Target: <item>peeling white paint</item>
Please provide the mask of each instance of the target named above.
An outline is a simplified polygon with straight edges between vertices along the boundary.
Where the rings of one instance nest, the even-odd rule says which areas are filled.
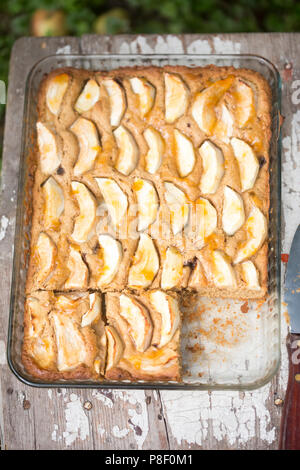
[[[118,425],[115,425],[112,429],[112,433],[115,437],[119,438],[123,438],[129,433],[129,429],[125,428],[124,429],[120,429]]]
[[[57,437],[58,425],[56,424],[54,424],[54,429],[51,435],[52,442],[53,441],[57,441]]]
[[[52,391],[50,388],[48,391],[48,396],[51,401],[52,399]]]
[[[275,439],[275,427],[271,425],[271,416],[266,404],[269,394],[270,387],[267,386],[260,390],[246,393],[242,395],[238,392],[214,392],[210,395],[206,392],[161,392],[165,411],[172,434],[179,446],[183,443],[203,445],[208,435],[208,429],[212,427],[212,434],[217,441],[223,440],[229,445],[237,444],[240,449],[249,440],[256,437],[256,422],[260,427],[260,438],[270,445]]]
[[[214,37],[213,40],[214,52],[218,54],[236,54],[240,53],[241,49],[241,45],[239,42],[235,41],[221,39],[220,37]]]
[[[9,223],[9,219],[4,215],[1,217],[0,228],[0,241],[3,240],[6,234],[6,231]]]
[[[0,343],[0,365],[6,365],[6,351],[5,344],[3,340],[1,340]]]
[[[100,392],[94,391],[92,392],[92,396],[96,398],[96,399],[100,401],[106,406],[110,408],[114,407],[113,406],[113,402],[111,398],[110,398],[106,395]]]
[[[190,54],[209,54],[213,51],[212,50],[211,46],[207,40],[205,40],[197,39],[189,44],[187,48],[187,53]]]
[[[56,50],[56,54],[70,54],[71,52],[71,47],[70,45],[67,45],[60,47]]]
[[[66,426],[66,431],[62,433],[67,447],[71,445],[78,438],[83,441],[89,437],[89,422],[87,417],[83,409],[80,399],[76,394],[72,393],[70,396],[70,402],[68,402],[65,410]]]
[[[97,425],[97,431],[100,436],[103,436],[104,435],[106,431],[105,432],[105,428],[102,428],[101,425]]]
[[[172,35],[168,35],[163,37],[159,35],[153,45],[153,39],[148,39],[142,36],[138,36],[135,40],[129,43],[124,40],[120,46],[120,54],[127,54],[132,53],[136,54],[140,53],[147,54],[151,54],[155,53],[158,54],[177,53],[179,54],[184,52],[182,41],[178,38]]]

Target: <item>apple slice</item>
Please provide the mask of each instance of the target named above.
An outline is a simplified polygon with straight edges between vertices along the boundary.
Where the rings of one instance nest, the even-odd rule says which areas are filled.
[[[95,198],[87,187],[82,183],[76,181],[72,181],[71,186],[73,195],[75,195],[77,201],[79,206],[79,215],[75,218],[75,222],[73,232],[71,236],[74,241],[80,244],[87,241],[91,231],[95,223],[96,219],[96,211],[97,207]]]
[[[65,283],[65,289],[79,289],[87,287],[88,277],[89,272],[87,267],[83,260],[79,250],[71,246],[70,247],[69,257],[67,263],[67,267],[70,271],[70,275]]]
[[[210,141],[206,140],[199,149],[199,151],[202,161],[203,172],[201,178],[200,185],[200,189],[202,193],[207,194],[214,194],[217,190],[224,175],[225,170],[224,167],[224,159],[222,151]]]
[[[199,229],[198,233],[200,238],[205,242],[208,237],[216,230],[217,226],[217,212],[214,206],[210,202],[210,201],[204,198],[199,198],[196,202],[197,220],[199,224]]]
[[[126,101],[125,94],[122,87],[114,80],[110,79],[107,79],[102,82],[104,86],[109,97],[110,105],[110,123],[112,127],[117,127],[120,123],[126,109]]]
[[[54,310],[51,314],[56,341],[57,349],[57,369],[62,372],[71,370],[83,364],[88,363],[88,358],[90,353],[88,344],[86,344],[83,336],[71,315],[66,315],[64,311],[60,310]]]
[[[202,91],[196,94],[194,102],[192,106],[192,115],[201,130],[208,135],[212,134],[217,123],[216,107],[226,92],[233,84],[234,77],[229,77],[225,79],[217,81]]]
[[[37,240],[34,250],[34,255],[36,255],[38,262],[37,283],[39,284],[44,282],[53,270],[55,266],[56,257],[57,253],[57,249],[52,239],[45,233],[41,232]]]
[[[237,160],[239,167],[241,183],[242,191],[246,191],[250,189],[254,186],[259,170],[259,163],[257,158],[251,146],[244,141],[235,137],[231,139],[231,143],[234,153],[234,155]]]
[[[127,212],[128,205],[128,201],[127,196],[122,190],[118,184],[113,179],[109,178],[95,178],[103,197],[109,213],[111,220],[115,227],[119,226],[123,220]]]
[[[245,221],[244,203],[242,197],[235,191],[228,186],[225,186],[224,191],[224,197],[222,217],[222,225],[224,232],[228,235],[233,235],[241,228]]]
[[[141,178],[135,178],[133,185],[133,190],[137,198],[138,206],[138,231],[143,231],[151,225],[156,219],[158,211],[159,206],[159,202],[156,190],[154,186],[151,182]]]
[[[101,250],[101,255],[103,263],[99,272],[99,277],[97,281],[98,288],[109,285],[114,278],[118,271],[121,263],[123,254],[122,251],[122,246],[120,242],[109,235],[103,234],[98,237],[99,242]]]
[[[130,79],[130,82],[133,92],[138,95],[139,99],[139,105],[141,116],[145,117],[152,108],[154,103],[155,93],[155,89],[153,85],[148,82],[145,78],[134,77]]]
[[[107,371],[111,369],[116,366],[119,362],[121,358],[124,351],[124,346],[122,341],[119,335],[116,330],[113,326],[107,325],[105,329],[107,341],[107,360],[106,369]]]
[[[178,356],[177,352],[170,348],[158,349],[154,347],[150,347],[146,352],[142,353],[137,353],[123,359],[136,369],[143,372],[145,374],[158,375],[162,374],[163,370],[174,367],[178,368]]]
[[[159,257],[155,246],[150,236],[144,233],[141,233],[137,249],[134,256],[133,262],[131,266],[129,271],[128,282],[128,286],[133,288],[136,287],[143,287],[145,288],[150,286],[159,269]]]
[[[233,288],[237,287],[236,277],[234,269],[227,255],[223,252],[219,250],[212,251],[212,264],[213,270],[212,268],[213,280],[214,284],[219,288],[228,287]]]
[[[214,131],[214,134],[219,136],[223,138],[228,138],[232,137],[233,134],[234,120],[225,103],[222,103],[220,109],[220,117],[217,121]]]
[[[161,135],[158,131],[151,127],[150,127],[145,130],[143,134],[146,141],[149,147],[149,149],[145,157],[146,161],[145,170],[152,174],[155,174],[161,166],[163,154],[165,147],[164,141]]]
[[[235,113],[237,125],[238,127],[242,128],[246,127],[249,122],[255,113],[255,99],[253,91],[251,87],[242,81],[243,80],[238,79],[235,83],[234,89],[233,96],[235,100]]]
[[[127,176],[136,168],[138,162],[139,156],[139,150],[134,138],[130,132],[123,126],[119,126],[113,133],[116,139],[119,152],[118,159],[115,168],[121,173]]]
[[[61,105],[63,99],[69,83],[70,77],[68,74],[62,73],[50,79],[47,87],[46,98],[46,103],[49,109],[54,115],[58,115]]]
[[[170,212],[170,221],[172,230],[174,235],[178,234],[183,228],[187,224],[189,216],[189,210],[188,201],[183,191],[182,191],[173,184],[174,183],[166,182],[164,183],[165,191],[165,198],[169,208]]]
[[[188,96],[189,92],[187,87],[180,77],[177,75],[165,73],[164,77],[165,81],[165,118],[167,123],[172,123],[184,114],[187,108],[188,104]]]
[[[161,288],[165,290],[171,289],[178,286],[183,274],[183,256],[177,248],[171,246],[167,249],[166,254],[165,260],[164,260],[161,278]]]
[[[59,219],[64,210],[64,195],[62,190],[60,186],[53,177],[49,177],[42,187],[45,202],[44,211],[44,223],[46,229],[56,229],[59,227],[60,221]]]
[[[94,165],[97,156],[101,149],[98,134],[96,127],[93,122],[87,119],[80,117],[73,124],[70,129],[76,136],[78,140],[80,149],[77,161],[74,167],[74,175],[78,176],[92,169]]]
[[[178,130],[174,128],[175,150],[175,154],[177,165],[178,170],[180,177],[184,177],[191,173],[194,167],[195,163],[195,154],[193,145],[189,138],[187,137]]]
[[[241,263],[242,273],[242,277],[248,288],[256,290],[260,289],[258,272],[253,262],[249,261],[244,261],[246,262]]]
[[[245,224],[245,228],[247,235],[247,239],[241,246],[238,251],[234,260],[234,264],[239,263],[253,256],[260,248],[263,244],[267,236],[267,221],[264,215],[257,207],[253,207],[247,219]]]
[[[154,309],[160,314],[161,318],[161,330],[160,341],[158,347],[161,348],[170,342],[179,326],[180,322],[180,313],[178,303],[173,297],[160,290],[155,291],[150,293],[150,301]]]
[[[45,125],[38,121],[36,125],[37,129],[37,137],[40,156],[40,160],[41,170],[43,174],[49,175],[53,173],[59,166],[61,162],[61,156],[58,150],[55,136]]]
[[[89,295],[89,308],[83,315],[81,321],[81,327],[84,327],[89,326],[95,323],[100,320],[101,314],[101,298],[99,293],[92,293],[90,294]]]
[[[193,270],[189,279],[188,286],[195,289],[199,289],[199,287],[202,287],[207,286],[207,280],[202,266],[198,258],[196,258],[196,264]]]
[[[128,296],[124,294],[121,294],[120,299],[120,314],[126,321],[129,327],[129,332],[134,342],[137,351],[144,352],[150,345],[152,337],[153,331],[153,327],[152,323],[151,318],[146,308],[134,298]]]
[[[86,83],[74,106],[76,111],[80,114],[81,114],[88,111],[99,101],[100,95],[100,89],[98,83],[93,79],[89,79]]]

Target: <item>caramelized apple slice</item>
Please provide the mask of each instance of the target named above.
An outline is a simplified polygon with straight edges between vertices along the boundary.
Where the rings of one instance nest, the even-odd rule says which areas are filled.
[[[161,288],[165,290],[171,289],[178,286],[180,280],[181,280],[183,273],[183,256],[177,248],[173,247],[169,247],[166,252],[166,256],[163,265],[161,280]]]
[[[159,269],[159,259],[157,251],[152,239],[146,233],[141,233],[137,249],[135,254],[134,259],[129,271],[128,284],[129,287],[143,287],[145,288],[150,286]]]
[[[148,127],[144,132],[144,137],[149,147],[149,149],[146,155],[146,164],[145,168],[149,173],[153,174],[157,172],[161,165],[164,149],[165,148],[164,141],[161,135],[158,131],[151,127]]]
[[[134,341],[137,351],[144,352],[150,345],[153,331],[153,327],[151,319],[147,309],[134,298],[130,296],[130,297],[124,294],[121,294],[120,299],[120,314],[126,321],[128,323],[130,335]]]
[[[219,118],[218,119],[214,130],[214,134],[218,136],[223,138],[227,143],[228,139],[228,138],[232,137],[233,134],[234,120],[232,115],[228,109],[225,103],[222,103],[219,110],[220,114]]]
[[[180,176],[184,177],[191,173],[194,167],[195,163],[195,157],[194,148],[192,143],[189,138],[182,134],[179,130],[175,129],[174,131],[175,147],[175,152],[178,171]]]
[[[119,362],[122,356],[124,350],[124,346],[122,341],[119,335],[116,330],[113,326],[109,325],[105,327],[107,342],[107,362],[106,369],[107,371],[111,369],[116,366]]]
[[[229,77],[225,79],[217,81],[196,95],[194,102],[192,106],[192,115],[201,130],[208,135],[212,134],[217,123],[216,108],[219,102],[228,89],[232,86],[234,77]]]
[[[89,326],[95,323],[100,319],[101,315],[101,298],[99,293],[93,293],[89,294],[89,308],[84,314],[82,317],[81,322],[81,327],[84,327]]]
[[[222,224],[224,232],[228,235],[232,235],[241,228],[245,221],[244,203],[242,197],[235,191],[228,186],[225,186],[224,191],[224,197],[222,219]]]
[[[179,326],[180,322],[180,313],[177,301],[171,296],[162,291],[158,290],[150,293],[150,301],[153,307],[161,316],[161,331],[160,342],[158,347],[161,348],[170,342]]]
[[[139,156],[139,150],[134,138],[130,132],[123,126],[119,126],[114,132],[114,135],[116,139],[119,152],[118,159],[115,168],[121,173],[127,176],[136,168],[138,162]]]
[[[196,201],[197,219],[199,226],[199,237],[205,242],[208,237],[216,230],[217,226],[217,212],[214,206],[210,202],[210,201],[204,198],[200,198]]]
[[[224,159],[222,151],[211,142],[207,139],[201,146],[199,150],[200,155],[202,159],[203,172],[201,178],[200,185],[200,189],[202,193],[207,194],[214,194],[217,190],[223,177],[224,173]]]
[[[37,122],[36,126],[37,128],[37,135],[40,158],[41,172],[47,175],[52,174],[59,166],[61,162],[61,157],[58,151],[55,135],[43,124],[41,122]]]
[[[157,193],[152,183],[144,179],[140,178],[135,178],[133,186],[133,189],[136,195],[138,203],[138,231],[143,231],[156,220],[159,204]]]
[[[57,252],[56,246],[51,238],[45,233],[41,232],[39,235],[35,248],[35,252],[34,252],[37,257],[38,261],[38,267],[37,280],[38,284],[43,283],[54,269]]]
[[[188,105],[188,88],[179,76],[167,73],[166,72],[164,76],[165,80],[165,118],[167,123],[172,123],[174,122],[185,113]]]
[[[46,300],[43,294],[37,293],[37,297],[29,296],[26,301],[26,309],[30,318],[30,325],[27,331],[30,339],[30,343],[27,343],[27,349],[37,365],[42,369],[54,368],[56,356],[55,345],[51,333],[48,317],[49,312],[51,308],[50,302]]]
[[[78,176],[92,169],[94,165],[97,156],[101,149],[98,134],[96,127],[93,122],[84,118],[80,117],[73,124],[70,129],[76,136],[78,140],[80,149],[78,158],[74,168],[74,175]]]
[[[100,94],[100,90],[99,86],[95,80],[93,79],[89,79],[91,80],[88,80],[84,87],[75,104],[75,110],[80,114],[81,114],[88,111],[95,105],[98,100],[99,102]]]
[[[87,267],[83,260],[79,250],[74,247],[70,246],[69,258],[67,263],[67,267],[70,271],[70,275],[65,283],[65,289],[79,289],[87,287],[88,277],[89,272]]]
[[[96,220],[96,202],[95,198],[89,190],[84,184],[79,182],[74,181],[71,183],[72,191],[76,198],[79,206],[79,214],[76,218],[72,235],[73,240],[78,243],[83,243],[87,240],[94,225]]]
[[[242,273],[242,278],[246,284],[249,289],[260,289],[258,272],[253,262],[249,261],[244,261],[246,262],[241,263]]]
[[[165,198],[169,208],[170,212],[170,220],[173,233],[175,235],[179,233],[187,223],[189,216],[189,212],[188,201],[183,191],[176,187],[173,183],[165,182],[164,185],[166,191],[165,194]]]
[[[126,109],[126,101],[124,92],[122,87],[114,80],[110,79],[105,79],[103,83],[109,97],[110,105],[110,123],[112,127],[117,127],[120,123]]]
[[[127,196],[120,187],[113,179],[109,178],[95,178],[98,185],[102,194],[109,213],[112,221],[115,227],[119,226],[123,220],[127,212],[128,205],[128,201]]]
[[[241,246],[238,251],[234,260],[235,264],[239,263],[253,256],[260,249],[264,242],[267,236],[267,221],[264,215],[257,207],[253,207],[246,221],[245,228],[247,235],[247,239]]]
[[[98,287],[101,287],[109,285],[116,275],[119,269],[122,259],[122,246],[120,242],[109,235],[103,234],[98,237],[99,242],[101,250],[102,264],[97,282]]]
[[[49,109],[54,115],[58,115],[61,105],[63,99],[69,83],[70,78],[68,74],[64,73],[57,75],[50,79],[47,87],[46,98],[46,103]]]
[[[237,160],[239,167],[241,183],[242,191],[246,191],[250,189],[254,186],[259,170],[259,163],[257,158],[252,148],[247,143],[240,139],[236,138],[232,138],[231,143],[234,153],[235,157]]]
[[[207,280],[202,266],[198,258],[196,258],[195,262],[196,264],[193,270],[189,279],[188,286],[195,289],[199,289],[199,287],[202,287],[207,286]]]
[[[235,84],[234,89],[233,95],[235,100],[235,112],[236,120],[238,127],[242,128],[246,127],[249,122],[255,113],[255,99],[253,91],[251,87],[242,81],[243,80],[238,79]]]
[[[71,370],[83,364],[89,363],[89,353],[88,346],[85,342],[84,338],[75,322],[70,315],[66,315],[63,310],[54,310],[51,314],[56,340],[57,348],[57,369],[62,372]]]
[[[213,281],[216,286],[220,288],[227,287],[231,287],[235,288],[237,285],[235,272],[233,268],[229,259],[225,253],[219,250],[212,251],[212,264],[213,268],[212,271]]]
[[[133,92],[138,95],[139,99],[139,105],[141,116],[145,117],[152,108],[154,103],[155,93],[155,89],[152,84],[151,84],[144,78],[135,77],[130,79],[130,82]]]
[[[47,181],[43,184],[42,188],[44,196],[45,203],[44,222],[46,229],[57,229],[60,223],[59,219],[64,210],[64,195],[62,189],[53,177],[49,177]]]
[[[162,374],[163,371],[168,368],[177,365],[178,359],[178,354],[173,349],[169,348],[158,349],[154,347],[150,347],[148,350],[143,353],[137,353],[123,359],[135,368],[135,369],[143,371],[143,373],[157,375]]]

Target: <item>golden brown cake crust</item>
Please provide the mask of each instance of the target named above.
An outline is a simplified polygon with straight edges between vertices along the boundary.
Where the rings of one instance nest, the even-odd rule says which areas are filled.
[[[147,292],[161,287],[162,272],[167,250],[171,245],[181,252],[183,260],[183,273],[177,285],[171,288],[171,296],[184,290],[195,291],[204,296],[244,299],[256,299],[266,296],[268,288],[268,241],[250,258],[259,274],[260,289],[247,289],[239,264],[234,267],[237,284],[234,288],[217,287],[209,275],[212,250],[221,250],[232,260],[241,244],[246,240],[247,234],[244,226],[230,237],[223,232],[221,217],[224,187],[228,186],[236,191],[242,198],[247,219],[253,205],[257,206],[268,221],[270,200],[269,195],[269,146],[271,135],[271,92],[267,81],[254,70],[212,66],[191,68],[180,66],[150,67],[128,67],[106,72],[91,71],[66,68],[55,70],[46,76],[41,83],[38,98],[38,119],[54,136],[60,163],[52,174],[43,173],[38,149],[31,170],[35,175],[33,193],[33,210],[31,236],[31,253],[27,277],[26,291],[28,298],[35,295],[51,303],[55,292],[75,292],[79,295],[94,291],[107,292],[106,307],[110,301],[112,306],[122,291],[147,299]],[[129,206],[137,205],[137,195],[133,189],[136,178],[147,180],[153,185],[160,201],[161,211],[155,222],[145,232],[156,233],[162,220],[170,217],[164,183],[171,182],[184,193],[192,206],[200,197],[204,197],[218,210],[217,229],[202,245],[195,235],[187,236],[168,234],[164,238],[152,239],[159,258],[159,269],[148,287],[128,287],[128,276],[138,245],[138,238],[130,238],[123,233],[119,241],[122,247],[122,260],[116,274],[108,285],[99,285],[99,260],[101,256],[97,235],[110,232],[108,213],[99,210],[104,198],[95,178],[110,178],[116,182],[126,196]],[[246,126],[238,127],[234,120],[232,136],[247,142],[253,149],[260,163],[259,173],[252,189],[242,193],[239,170],[230,140],[221,135],[208,135],[201,130],[193,117],[191,108],[197,94],[219,80],[225,80],[229,77],[241,81],[252,89],[255,96],[255,115]],[[126,96],[126,107],[121,123],[132,135],[138,147],[139,157],[138,164],[127,177],[115,169],[119,152],[113,132],[116,127],[110,124],[110,103],[108,93],[103,87],[103,79],[114,79]],[[90,365],[79,365],[69,371],[58,371],[54,360],[41,369],[31,353],[32,343],[28,336],[32,323],[27,304],[24,317],[25,331],[23,354],[23,362],[28,372],[39,379],[47,381],[96,378]],[[215,194],[201,194],[200,183],[203,167],[197,149],[208,139],[222,151],[225,161],[225,174]],[[125,358],[104,376],[109,380],[180,380],[179,335],[171,348],[178,356],[167,369],[154,374],[139,371]],[[79,244],[73,241],[72,235],[76,218],[81,217],[79,204],[71,187],[72,181],[83,183],[98,207],[94,225],[87,240]],[[100,149],[91,168],[79,175],[74,176],[74,169],[80,153],[80,143],[72,125],[80,118],[87,120],[94,126]],[[179,77],[187,85],[189,105],[185,113],[171,124],[166,123],[164,73],[169,73]],[[192,172],[183,178],[179,175],[174,156],[174,128],[179,131],[192,141],[196,156],[196,161]],[[154,175],[146,171],[145,164],[148,146],[143,134],[150,126],[160,132],[164,140],[164,151],[162,164]],[[45,208],[47,204],[45,185],[49,178],[62,189],[64,208],[57,222],[49,227],[45,227]],[[133,77],[139,77],[147,80],[155,89],[154,105],[145,117],[140,116],[138,97],[133,91],[129,81]],[[52,80],[63,73],[69,78],[57,116],[52,113],[46,103],[47,91]],[[79,114],[75,109],[75,104],[86,83],[90,79],[95,80],[100,88],[100,97],[90,110]],[[47,235],[48,246],[53,247],[53,262],[48,274],[41,277],[41,257],[37,255],[37,245],[41,232]],[[82,269],[87,271],[86,281],[73,288],[67,287],[72,273],[70,259],[73,247],[80,255]],[[228,95],[226,105],[231,113],[235,113],[235,94]],[[112,323],[117,330],[123,322],[118,317],[118,322],[106,312],[108,324]],[[129,216],[129,222],[136,229],[135,216]],[[49,329],[53,337],[53,321],[47,319]],[[57,356],[56,346],[53,341],[54,356]],[[128,350],[128,337],[125,342]]]

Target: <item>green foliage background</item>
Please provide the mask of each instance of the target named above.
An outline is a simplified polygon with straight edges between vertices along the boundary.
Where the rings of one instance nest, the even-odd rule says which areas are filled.
[[[18,37],[30,35],[30,27],[31,17],[37,9],[55,10],[60,9],[65,13],[67,34],[77,36],[98,31],[110,34],[129,32],[130,33],[207,33],[230,32],[261,32],[278,31],[283,32],[300,31],[300,0],[240,0],[229,2],[222,0],[127,0],[121,1],[107,0],[1,0],[0,5],[0,80],[7,81],[10,50],[14,42]],[[2,141],[4,106],[0,106],[0,142]],[[49,30],[46,34],[53,35],[53,31]]]

